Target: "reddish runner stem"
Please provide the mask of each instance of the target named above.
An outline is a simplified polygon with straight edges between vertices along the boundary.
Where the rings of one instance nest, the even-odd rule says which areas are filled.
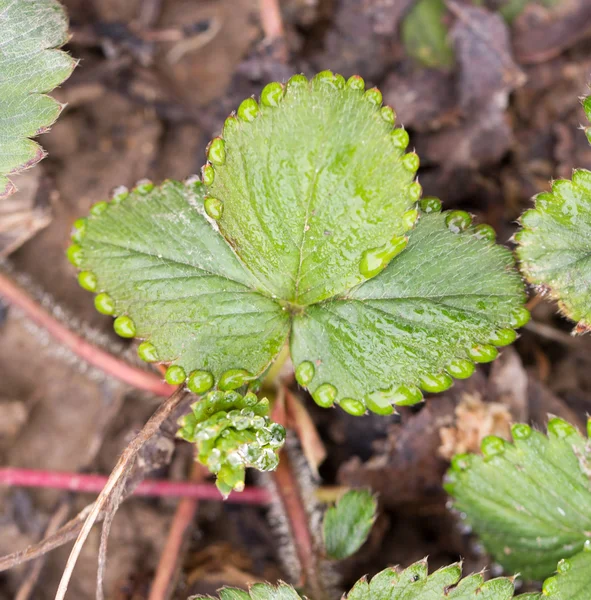
[[[46,330],[58,341],[88,363],[126,383],[136,388],[147,391],[159,396],[168,397],[173,392],[175,388],[166,383],[157,375],[132,366],[85,340],[70,330],[50,314],[34,300],[7,275],[0,272],[0,295],[12,304],[20,308],[35,323]]]
[[[14,468],[0,468],[0,485],[24,487],[60,489],[76,492],[89,493],[101,492],[109,477],[97,475]],[[214,484],[161,480],[152,480],[146,479],[139,484],[133,492],[134,496],[175,497],[222,501],[222,496]],[[265,489],[249,486],[243,492],[230,494],[226,502],[264,505],[271,502],[270,494]]]

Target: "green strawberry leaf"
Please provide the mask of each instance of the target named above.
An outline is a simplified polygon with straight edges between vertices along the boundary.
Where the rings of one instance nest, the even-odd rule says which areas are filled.
[[[514,270],[511,253],[483,236],[483,229],[469,227],[470,216],[460,211],[425,214],[410,234],[408,246],[381,274],[339,298],[313,306],[294,318],[291,340],[291,350],[298,380],[309,388],[318,404],[330,405],[335,401],[352,414],[365,412],[365,406],[376,411],[392,412],[392,404],[413,404],[423,399],[419,388],[429,392],[442,391],[452,385],[452,377],[468,378],[474,370],[473,362],[489,362],[498,355],[495,347],[510,343],[516,338],[513,328],[522,325],[528,314],[523,308],[524,294],[520,278]]]
[[[325,549],[328,556],[335,559],[344,559],[354,554],[365,542],[375,521],[377,506],[376,500],[368,490],[349,490],[339,499],[334,507],[329,508],[326,512],[323,523],[323,536]]]
[[[346,84],[342,77],[325,71],[310,81],[294,75],[285,86],[274,82],[263,89],[260,104],[249,98],[226,123],[223,136],[210,144],[201,182],[166,183],[159,189],[144,181],[131,193],[117,192],[112,203],[98,202],[91,210],[91,217],[76,223],[68,256],[81,270],[80,285],[98,294],[94,303],[102,313],[118,315],[113,326],[121,336],[144,338],[138,353],[147,361],[169,363],[166,379],[200,394],[215,386],[223,390],[235,389],[263,374],[287,341],[288,333],[298,381],[312,391],[316,401],[326,407],[336,402],[351,414],[363,414],[367,406],[379,413],[392,412],[392,403],[409,404],[422,398],[417,386],[433,392],[451,385],[451,375],[462,379],[473,373],[473,361],[487,362],[497,356],[496,348],[515,340],[514,328],[527,321],[522,283],[514,270],[510,252],[494,244],[494,231],[486,225],[472,227],[470,215],[461,211],[439,214],[440,201],[428,197],[419,204],[425,214],[417,226],[420,186],[412,180],[419,162],[415,154],[402,153],[409,139],[404,130],[391,127],[395,116],[389,107],[380,108],[381,94],[376,89],[364,92],[362,78],[352,77]]]
[[[30,138],[46,131],[58,117],[63,107],[55,100],[45,95],[69,77],[76,63],[67,53],[57,49],[67,42],[68,36],[68,24],[64,10],[57,0],[0,0],[0,30],[2,34],[0,41],[0,200],[16,191],[16,187],[7,176],[18,173],[34,165],[44,157],[44,150]]]
[[[73,237],[81,243],[70,247],[69,256],[82,270],[79,276],[80,285],[98,293],[94,303],[101,313],[122,315],[115,321],[115,329],[122,336],[149,339],[139,347],[139,355],[147,361],[173,363],[165,378],[172,384],[184,382],[189,374],[189,388],[201,394],[213,386],[214,380],[224,389],[234,389],[261,374],[286,342],[289,324],[288,314],[274,301],[258,292],[253,277],[242,266],[225,241],[203,216],[203,185],[197,182],[186,185],[170,181],[157,189],[144,181],[131,193],[119,190],[112,204],[97,202],[87,219],[76,222]]]
[[[445,69],[453,67],[455,60],[454,51],[449,40],[449,31],[443,20],[446,13],[446,8],[444,0],[418,0],[405,17],[401,26],[401,35],[407,54],[426,67]]]
[[[366,578],[360,579],[342,600],[511,600],[514,596],[514,584],[512,579],[506,578],[493,579],[486,582],[481,574],[475,574],[461,579],[462,569],[460,562],[440,569],[429,575],[426,559],[414,564],[405,569],[387,568],[376,575],[368,582]],[[267,584],[257,584],[250,587],[248,592],[235,588],[222,588],[219,593],[220,600],[300,600],[301,596],[290,586],[282,583],[277,587]],[[188,600],[197,600],[204,596],[194,596]]]
[[[573,426],[558,418],[549,420],[547,437],[524,424],[514,424],[512,431],[514,444],[493,436],[485,438],[482,443],[483,456],[459,455],[453,459],[445,487],[454,499],[454,507],[463,514],[490,554],[510,573],[518,572],[528,579],[543,579],[553,572],[558,560],[571,557],[585,548],[591,549],[591,445]]]
[[[419,163],[416,154],[403,154],[409,137],[402,129],[393,129],[394,113],[387,107],[380,109],[381,95],[378,90],[363,91],[363,80],[352,77],[347,85],[342,76],[323,71],[309,82],[302,76],[292,77],[284,89],[278,84],[271,84],[263,90],[260,105],[251,97],[240,105],[237,117],[230,117],[224,126],[223,139],[217,137],[210,146],[208,156],[212,164],[206,176],[212,210],[209,216],[218,217],[220,231],[269,294],[297,306],[309,305],[349,289],[369,276],[362,266],[366,251],[390,244],[393,237],[401,237],[413,225],[413,213],[405,215],[418,199],[420,187],[412,182]]]
[[[579,169],[574,172],[572,180],[558,180],[553,183],[551,192],[539,194],[535,200],[535,209],[528,210],[521,217],[522,230],[517,233],[515,238],[519,245],[517,251],[521,264],[522,271],[530,283],[538,286],[543,293],[548,292],[551,298],[558,300],[562,313],[578,322],[577,333],[591,329],[591,171]]]

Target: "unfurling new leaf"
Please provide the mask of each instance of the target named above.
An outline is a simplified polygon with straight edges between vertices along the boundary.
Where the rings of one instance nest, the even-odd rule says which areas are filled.
[[[354,554],[365,542],[376,519],[377,502],[369,490],[349,490],[337,501],[336,506],[329,508],[326,512],[323,523],[323,537],[326,554],[331,558],[342,560]]]
[[[225,497],[233,490],[240,491],[244,490],[245,467],[254,467],[261,471],[274,470],[278,463],[277,453],[285,441],[286,431],[281,425],[271,422],[268,416],[270,403],[265,399],[259,400],[255,394],[249,393],[243,396],[234,391],[223,392],[215,391],[208,394],[192,406],[192,412],[181,419],[178,436],[197,445],[197,459],[217,476],[216,486]]]

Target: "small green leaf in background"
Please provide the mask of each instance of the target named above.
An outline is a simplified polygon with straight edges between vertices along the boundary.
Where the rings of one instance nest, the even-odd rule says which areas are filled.
[[[550,8],[559,4],[563,0],[505,0],[498,9],[500,13],[507,22],[510,23],[521,14],[528,4],[538,4]]]
[[[353,555],[365,542],[368,537],[376,517],[377,503],[369,490],[349,490],[337,502],[335,506],[328,509],[325,515],[323,525],[323,536],[326,553],[329,557],[340,560]]]
[[[572,180],[559,180],[552,183],[552,192],[542,193],[535,197],[535,208],[525,211],[519,220],[522,228],[514,237],[518,244],[517,253],[521,263],[521,270],[529,282],[540,287],[541,291],[557,301],[562,312],[578,324],[573,333],[583,333],[591,330],[591,171],[579,168],[573,172]],[[588,121],[591,122],[591,96],[583,99],[583,106]],[[585,131],[588,139],[591,144],[591,128],[587,127]]]
[[[45,155],[41,147],[30,138],[46,131],[55,121],[63,108],[57,101],[45,95],[69,77],[76,63],[67,53],[57,49],[68,41],[68,22],[63,8],[57,0],[0,0],[0,200],[16,191],[16,187],[7,176],[18,173],[38,163]]]
[[[521,269],[528,281],[558,301],[560,309],[565,315],[578,323],[577,332],[583,332],[591,328],[591,171],[579,169],[574,171],[572,180],[560,180],[553,182],[551,192],[541,193],[535,199],[535,208],[525,211],[519,220],[523,228],[514,236],[518,244],[517,253],[521,263]]]
[[[408,55],[414,58],[426,67],[446,69],[453,67],[455,58],[453,49],[448,39],[448,29],[443,20],[446,13],[445,0],[419,0],[413,7],[403,21],[401,29],[403,42]]]
[[[507,573],[519,573],[526,579],[542,580],[553,573],[559,560],[571,557],[591,545],[591,445],[572,425],[558,418],[550,418],[547,436],[524,424],[517,424],[512,427],[513,444],[491,435],[482,441],[482,455],[459,455],[454,458],[447,476],[446,489],[454,499],[454,507],[463,514],[488,551]]]
[[[511,600],[514,596],[514,587],[513,580],[508,578],[498,578],[484,582],[483,574],[474,574],[461,579],[462,573],[462,565],[458,563],[442,568],[429,575],[427,560],[424,559],[401,571],[393,568],[386,569],[376,575],[368,582],[365,578],[358,581],[346,596],[346,600]]]

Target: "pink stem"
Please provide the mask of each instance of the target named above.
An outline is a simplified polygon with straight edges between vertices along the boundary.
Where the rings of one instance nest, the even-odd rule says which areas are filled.
[[[0,469],[0,485],[26,487],[60,489],[71,491],[87,493],[98,493],[105,487],[108,477],[99,475],[71,473],[6,467]],[[221,501],[222,497],[215,485],[204,483],[178,482],[163,480],[147,480],[141,482],[133,492],[134,496],[178,497]],[[228,502],[250,504],[265,505],[271,502],[270,494],[263,488],[247,487],[242,492],[229,494]]]
[[[32,321],[49,332],[58,341],[88,363],[138,389],[144,390],[163,397],[169,397],[176,387],[163,382],[159,376],[132,366],[85,340],[70,330],[50,314],[36,302],[9,277],[0,272],[0,295],[13,304],[23,310]]]

